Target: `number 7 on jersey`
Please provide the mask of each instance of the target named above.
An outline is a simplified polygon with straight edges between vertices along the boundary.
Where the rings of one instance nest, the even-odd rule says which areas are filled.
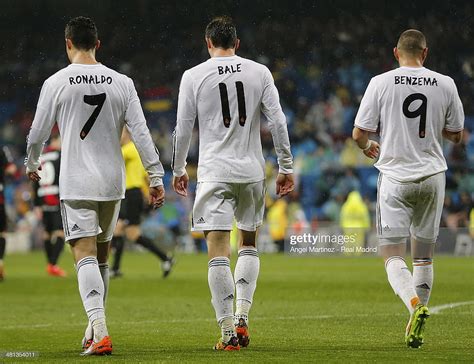
[[[106,99],[106,94],[104,93],[94,95],[84,95],[83,100],[86,104],[93,106],[97,106],[89,118],[84,125],[80,133],[81,140],[84,140],[90,131],[96,120],[101,110]]]

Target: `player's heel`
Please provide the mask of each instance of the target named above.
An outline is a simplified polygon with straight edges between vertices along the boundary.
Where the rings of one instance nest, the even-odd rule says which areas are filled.
[[[240,350],[240,347],[238,339],[236,336],[233,336],[228,342],[224,342],[222,338],[219,341],[214,347],[214,350],[221,351],[236,351]]]
[[[246,322],[243,318],[240,318],[237,325],[235,327],[236,332],[239,344],[242,347],[246,347],[249,345],[250,341],[248,326]]]

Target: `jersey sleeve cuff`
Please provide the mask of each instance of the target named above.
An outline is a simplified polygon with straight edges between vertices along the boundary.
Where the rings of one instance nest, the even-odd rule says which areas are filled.
[[[185,168],[181,168],[173,170],[173,176],[175,177],[179,177],[183,176],[186,172]]]
[[[163,182],[161,177],[153,177],[151,178],[150,179],[150,187],[156,187],[163,186]]]
[[[282,174],[293,174],[293,168],[291,167],[287,167],[279,166],[279,173]]]
[[[40,162],[36,163],[32,163],[28,161],[25,161],[26,173],[30,173],[38,171],[39,165],[40,167]]]
[[[455,133],[460,132],[464,130],[464,127],[460,128],[453,128],[445,127],[444,129],[449,132],[451,132]]]
[[[367,127],[362,126],[355,124],[354,126],[362,130],[374,133],[378,132],[377,131],[377,129],[371,129]]]

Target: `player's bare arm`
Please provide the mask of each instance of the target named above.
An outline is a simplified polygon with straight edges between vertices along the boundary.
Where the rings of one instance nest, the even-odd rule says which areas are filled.
[[[454,144],[458,144],[462,141],[463,137],[463,131],[453,132],[443,129],[442,134],[444,138],[454,143]]]
[[[354,127],[352,135],[353,140],[357,143],[358,146],[368,158],[374,159],[378,157],[380,149],[379,143],[373,140],[369,139],[369,132],[361,129],[357,127]]]

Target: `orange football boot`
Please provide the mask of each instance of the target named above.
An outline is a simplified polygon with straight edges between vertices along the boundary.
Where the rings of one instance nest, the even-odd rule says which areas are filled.
[[[80,354],[83,356],[98,355],[111,355],[112,353],[112,342],[110,336],[105,336],[104,338],[97,343],[92,343],[90,347]]]
[[[223,342],[223,339],[221,338],[218,343],[214,346],[214,350],[235,351],[240,350],[240,347],[239,342],[236,336],[233,336],[227,343]]]
[[[47,272],[50,276],[65,277],[67,276],[67,273],[59,267],[57,265],[49,264],[47,266]]]

